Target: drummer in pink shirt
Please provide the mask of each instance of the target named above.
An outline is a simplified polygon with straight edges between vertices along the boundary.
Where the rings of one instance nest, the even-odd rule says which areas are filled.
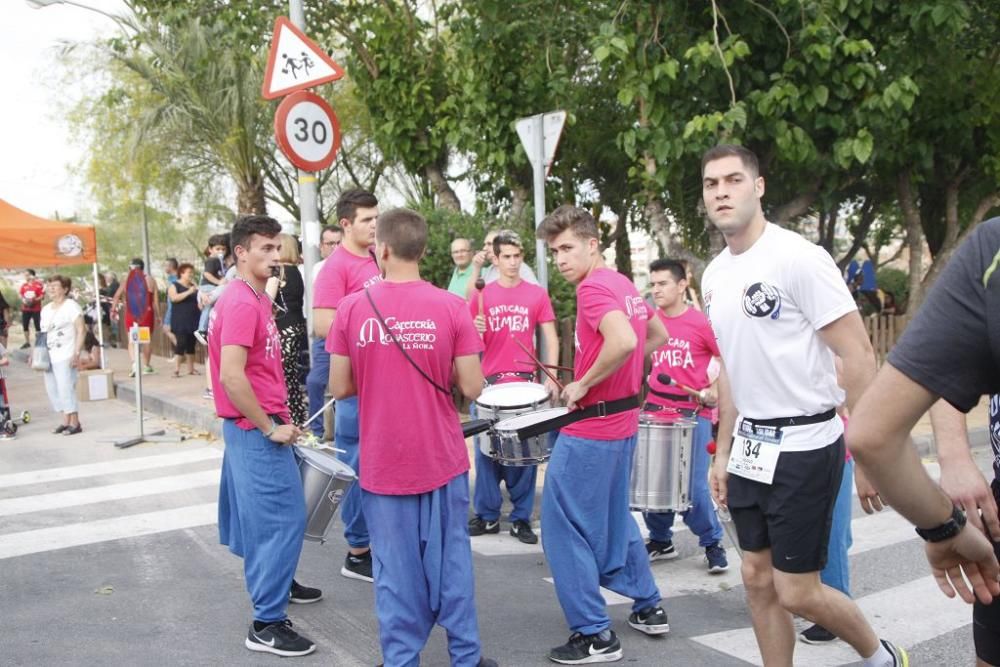
[[[691,457],[690,484],[692,505],[683,515],[684,522],[699,539],[699,545],[703,548],[710,573],[721,573],[728,569],[726,553],[721,544],[723,530],[718,520],[709,491],[707,479],[710,460],[706,447],[712,437],[711,407],[717,403],[717,392],[709,378],[708,369],[712,360],[720,355],[713,331],[706,315],[685,303],[688,282],[684,265],[676,260],[660,259],[650,263],[650,278],[656,316],[662,321],[669,332],[668,342],[652,353],[652,367],[648,382],[650,390],[643,408],[651,416],[673,421],[682,418],[695,420]],[[672,526],[675,518],[672,512],[643,514],[651,539],[646,546],[651,561],[676,558],[678,554],[672,542]],[[693,397],[681,389],[678,384],[699,391],[699,397]],[[661,374],[671,378],[677,385],[665,384],[658,379]]]
[[[481,296],[474,292],[469,304],[478,331],[483,336],[485,350],[482,361],[486,384],[493,385],[511,382],[532,382],[535,378],[534,367],[524,349],[534,350],[534,334],[537,327],[541,332],[544,343],[543,362],[554,363],[558,360],[558,340],[555,325],[555,315],[548,295],[544,288],[523,280],[520,275],[523,258],[523,246],[520,236],[511,230],[501,230],[493,238],[493,249],[499,276],[497,280],[486,285]],[[531,526],[538,466],[506,466],[485,455],[478,445],[474,448],[476,471],[473,504],[475,516],[468,524],[471,536],[498,533],[502,498],[499,487],[501,479],[505,482],[512,504],[510,534],[526,544],[536,544],[538,539]],[[558,397],[559,387],[547,377],[545,384],[554,397]],[[476,407],[473,403],[471,416],[476,416]],[[476,438],[488,438],[487,433]]]
[[[666,332],[628,278],[604,265],[597,224],[589,212],[564,204],[544,219],[536,234],[549,245],[560,273],[577,287],[576,349],[574,379],[561,394],[570,410],[583,409],[595,416],[562,427],[546,470],[541,521],[542,541],[561,607],[573,633],[566,644],[550,650],[548,659],[563,664],[618,661],[622,656],[621,643],[611,628],[601,586],[634,599],[629,626],[648,635],[661,635],[669,631],[667,615],[660,605],[661,597],[652,576],[642,537],[629,511],[629,483],[638,429],[638,400],[646,354],[666,342]]]
[[[272,314],[272,302],[263,287],[279,262],[281,226],[276,220],[265,216],[241,216],[233,227],[231,239],[238,275],[217,301],[209,319],[209,371],[217,414],[223,419],[224,452],[218,503],[220,542],[244,560],[245,583],[253,603],[254,619],[244,644],[249,650],[296,657],[314,652],[316,644],[295,632],[285,613],[290,600],[297,602],[315,602],[322,596],[319,590],[300,586],[292,579],[300,557],[306,521],[303,490],[297,464],[291,447],[301,432],[290,420],[282,369],[280,337]]]
[[[376,225],[375,254],[385,280],[342,300],[327,344],[331,351],[331,389],[338,400],[357,394],[359,402],[362,506],[371,533],[376,610],[382,651],[385,665],[416,665],[435,622],[447,630],[451,664],[458,667],[496,667],[496,662],[481,658],[474,590],[471,548],[466,525],[469,500],[469,460],[461,425],[451,394],[453,382],[471,401],[479,396],[483,383],[479,354],[483,347],[463,299],[420,279],[418,263],[426,248],[427,224],[420,215],[405,208],[381,214]]]

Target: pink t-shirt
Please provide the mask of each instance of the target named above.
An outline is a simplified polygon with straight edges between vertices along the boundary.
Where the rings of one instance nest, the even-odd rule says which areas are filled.
[[[341,244],[326,260],[316,278],[313,288],[313,307],[336,309],[343,298],[373,284],[382,279],[377,265],[370,256],[357,256]]]
[[[660,382],[657,376],[663,372],[677,382],[696,390],[703,389],[711,385],[707,371],[712,358],[721,356],[711,326],[705,315],[696,309],[689,307],[677,317],[667,317],[659,308],[655,312],[668,330],[668,342],[652,353],[652,368],[649,378],[649,385],[652,390],[685,397],[681,400],[666,399],[650,392],[645,400],[652,404],[681,409],[694,409],[698,407],[695,401],[679,387],[666,385]],[[711,417],[711,408],[702,408],[698,414],[704,417]]]
[[[612,269],[599,268],[592,271],[577,287],[576,350],[573,376],[578,380],[594,364],[604,343],[599,326],[605,315],[616,310],[626,315],[638,339],[637,347],[629,358],[613,373],[588,391],[581,404],[584,408],[602,401],[611,401],[637,395],[641,389],[644,356],[643,350],[647,334],[647,322],[652,312],[629,279]],[[568,435],[593,440],[617,440],[635,435],[638,430],[638,409],[599,418],[590,418],[565,427],[561,430]]]
[[[247,348],[245,372],[255,395],[265,413],[280,416],[286,424],[290,419],[282,364],[280,336],[272,314],[272,301],[265,292],[258,293],[245,281],[237,279],[223,293],[215,304],[209,319],[208,332],[208,347],[211,379],[216,410],[219,417],[236,419],[236,425],[245,430],[256,428],[253,423],[246,419],[230,401],[220,380],[221,348],[230,344]]]
[[[534,349],[534,333],[537,325],[556,320],[548,294],[543,287],[521,280],[515,287],[502,287],[499,282],[492,282],[482,290],[483,312],[486,322],[486,330],[484,334],[485,352],[482,360],[483,372],[486,377],[503,372],[530,372],[535,370],[533,363],[518,363],[518,360],[532,362],[515,340],[519,342],[538,356]],[[479,297],[475,293],[468,304],[473,318],[479,314]],[[519,380],[515,376],[512,381]]]
[[[349,357],[359,398],[360,484],[365,491],[387,495],[407,495],[424,493],[438,488],[469,469],[469,458],[456,408],[450,395],[437,390],[409,363],[381,325],[364,291],[346,297],[340,304],[333,329],[326,342],[332,354]],[[478,354],[484,347],[461,298],[424,281],[379,282],[368,291],[389,328],[415,362],[440,387],[451,388],[455,357]]]

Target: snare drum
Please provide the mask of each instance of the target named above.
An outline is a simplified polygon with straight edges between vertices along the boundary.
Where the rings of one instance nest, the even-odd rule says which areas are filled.
[[[537,411],[542,408],[548,408],[550,404],[550,392],[546,387],[540,384],[528,382],[512,382],[485,387],[476,402],[478,418],[499,422],[520,415]],[[478,440],[482,453],[506,465],[532,465],[532,463],[509,463],[500,457],[493,438],[483,436]],[[547,448],[547,438],[539,438],[545,442]]]
[[[343,496],[357,479],[355,472],[351,467],[335,458],[333,454],[315,448],[295,446],[295,452],[298,462],[305,500],[307,522],[304,538],[311,541],[325,542],[327,533]]]
[[[528,466],[546,462],[550,456],[551,450],[549,432],[523,440],[518,437],[517,430],[567,414],[569,409],[565,407],[555,407],[524,414],[501,421],[494,425],[492,442],[495,450],[494,458],[503,465],[514,466]]]
[[[690,480],[693,459],[692,444],[696,420],[676,419],[676,414],[665,419],[657,413],[641,413],[638,435],[634,456],[630,486],[630,505],[633,509],[654,512],[683,512],[691,507]]]

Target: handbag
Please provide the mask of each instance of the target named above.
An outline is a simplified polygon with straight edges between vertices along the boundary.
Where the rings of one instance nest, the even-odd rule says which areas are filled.
[[[36,335],[36,341],[31,353],[30,361],[30,365],[33,370],[44,371],[49,371],[51,368],[51,364],[49,352],[47,345],[47,332],[38,332]]]

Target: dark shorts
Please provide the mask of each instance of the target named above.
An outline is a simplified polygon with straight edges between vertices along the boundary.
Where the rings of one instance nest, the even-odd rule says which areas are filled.
[[[193,333],[175,333],[176,343],[174,347],[175,354],[180,355],[189,354],[193,355],[195,352],[196,340]]]
[[[771,549],[773,568],[784,572],[801,573],[820,571],[825,567],[834,505],[842,478],[845,459],[845,440],[841,437],[833,444],[816,450],[781,452],[771,485],[764,484],[730,474],[728,484],[728,504],[742,549],[751,552]]]
[[[27,332],[31,322],[34,322],[34,328],[36,332],[40,332],[40,311],[22,311],[22,325],[25,332]]]
[[[973,618],[973,631],[976,654],[979,659],[991,665],[1000,665],[1000,599],[996,599],[989,605],[982,604],[978,600],[974,603]],[[995,498],[1000,502],[1000,483],[995,479],[992,486]],[[993,544],[996,555],[1000,560],[1000,544],[994,541]],[[1000,539],[1000,536],[992,536],[996,539]]]

